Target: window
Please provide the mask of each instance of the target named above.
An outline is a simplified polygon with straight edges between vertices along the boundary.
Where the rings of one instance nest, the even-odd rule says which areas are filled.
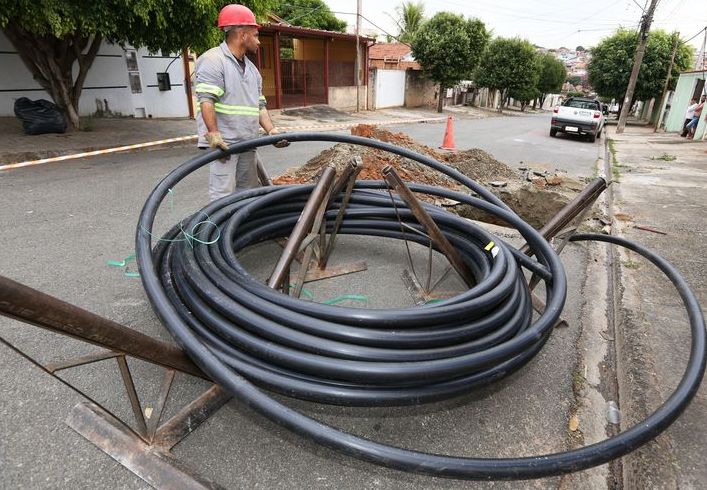
[[[565,105],[569,107],[581,109],[596,110],[600,110],[599,104],[597,102],[593,101],[580,100],[574,99],[570,99]]]
[[[132,93],[142,93],[141,80],[137,59],[137,55],[135,50],[130,49],[125,51],[126,62],[128,73],[130,86]]]

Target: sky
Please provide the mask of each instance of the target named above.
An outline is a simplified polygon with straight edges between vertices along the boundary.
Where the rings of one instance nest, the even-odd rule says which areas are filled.
[[[567,47],[572,49],[578,46],[591,47],[605,37],[610,35],[620,26],[633,28],[638,26],[642,13],[642,7],[648,5],[648,0],[595,0],[591,2],[574,2],[562,0],[422,0],[427,18],[439,11],[449,11],[481,19],[496,36],[524,38],[537,45],[549,48]],[[707,25],[707,0],[659,0],[652,27],[679,32],[684,40],[696,34]],[[398,34],[398,27],[391,17],[396,17],[395,9],[403,0],[362,0],[362,16],[369,20],[362,20],[362,29],[373,28],[370,21],[391,34]],[[351,25],[355,24],[356,0],[324,0],[337,16]],[[701,48],[704,37],[703,32],[689,43],[697,50]]]

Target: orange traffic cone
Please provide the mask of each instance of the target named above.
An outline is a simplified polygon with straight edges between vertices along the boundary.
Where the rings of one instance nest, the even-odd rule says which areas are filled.
[[[447,124],[442,145],[439,148],[452,151],[457,151],[454,140],[452,118],[450,115],[447,120]]]

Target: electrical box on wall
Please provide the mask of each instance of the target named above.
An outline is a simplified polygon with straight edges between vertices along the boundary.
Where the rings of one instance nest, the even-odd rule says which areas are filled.
[[[167,91],[171,90],[171,86],[170,77],[168,72],[164,72],[162,73],[157,73],[158,90],[163,91]]]

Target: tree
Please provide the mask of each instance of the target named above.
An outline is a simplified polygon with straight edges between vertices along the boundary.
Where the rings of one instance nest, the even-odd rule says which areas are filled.
[[[621,29],[613,35],[604,39],[591,50],[592,58],[588,67],[589,81],[593,89],[601,96],[618,100],[622,106],[633,64],[634,54],[638,44],[638,31]],[[661,95],[665,81],[675,39],[663,30],[652,30],[649,35],[645,53],[641,66],[634,94],[634,100],[648,100]],[[682,43],[678,48],[673,66],[670,89],[674,88],[679,73],[690,67],[693,56],[691,47]]]
[[[582,80],[581,76],[577,75],[574,75],[567,78],[567,82],[574,86],[582,84]]]
[[[135,47],[145,46],[152,52],[161,51],[171,53],[189,47],[202,51],[217,44],[220,35],[216,27],[216,18],[221,7],[227,3],[221,0],[173,0],[169,2],[158,0],[106,0],[94,2],[75,0],[55,0],[36,2],[20,2],[13,0],[0,0],[0,26],[39,85],[46,90],[74,128],[79,128],[78,104],[87,74],[104,40],[120,44],[129,44]],[[269,9],[271,0],[250,0],[245,2],[258,15],[262,15]]]
[[[441,85],[438,102],[438,112],[442,112],[443,93],[444,89],[452,86],[465,79],[470,79],[490,36],[483,22],[477,19],[465,19],[463,16],[447,12],[439,12],[431,19],[423,24],[414,36],[412,43],[412,54],[422,67],[425,75]]]
[[[509,90],[509,96],[515,100],[521,103],[521,112],[523,112],[527,105],[531,102],[535,100],[542,95],[539,89],[534,85],[529,85]]]
[[[514,93],[527,100],[531,88],[536,89],[539,80],[540,70],[535,49],[527,40],[502,38],[497,38],[490,42],[482,57],[474,78],[476,85],[502,91],[501,102],[498,107],[499,113],[508,96]]]
[[[561,89],[567,75],[566,69],[563,63],[551,54],[547,53],[539,56],[539,62],[540,68],[539,79],[537,87],[539,93],[541,109],[544,104],[547,94],[554,93],[558,93]]]
[[[272,11],[287,22],[297,26],[318,29],[341,32],[345,31],[347,26],[346,22],[337,18],[323,0],[279,0]]]
[[[410,0],[399,5],[395,8],[398,18],[394,19],[398,25],[399,30],[398,41],[405,43],[411,43],[415,34],[424,22],[424,4],[421,2],[414,3]]]
[[[587,50],[582,46],[581,45],[576,47],[575,51],[580,52],[584,52]]]

